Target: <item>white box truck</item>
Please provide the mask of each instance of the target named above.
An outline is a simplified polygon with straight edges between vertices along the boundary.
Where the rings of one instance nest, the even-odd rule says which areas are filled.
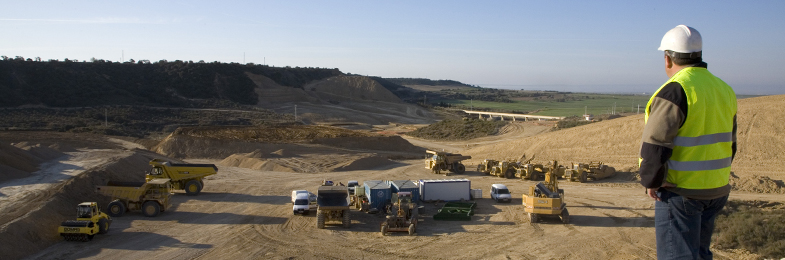
[[[435,201],[439,200],[444,201],[450,201],[471,200],[471,195],[470,197],[471,183],[469,179],[439,179],[437,180],[419,180],[420,199],[423,201]]]

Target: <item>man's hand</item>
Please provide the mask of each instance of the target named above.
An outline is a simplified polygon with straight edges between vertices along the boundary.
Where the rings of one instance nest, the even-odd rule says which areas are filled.
[[[656,200],[657,201],[661,201],[661,199],[658,195],[657,197],[656,191],[660,188],[655,189],[651,188],[647,188],[647,190],[646,191],[648,196]],[[662,187],[676,187],[676,185],[668,182],[666,181],[665,180],[661,186]]]

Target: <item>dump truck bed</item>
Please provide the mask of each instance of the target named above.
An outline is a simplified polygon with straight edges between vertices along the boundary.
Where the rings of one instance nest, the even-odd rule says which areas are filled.
[[[96,190],[98,193],[112,197],[114,199],[122,199],[134,201],[139,199],[140,197],[144,195],[149,185],[164,185],[168,183],[170,179],[154,179],[147,183],[143,182],[118,182],[112,181],[108,182],[106,186],[97,186]]]
[[[319,208],[328,210],[333,209],[349,209],[348,191],[347,187],[343,186],[320,186],[317,192],[317,204]]]

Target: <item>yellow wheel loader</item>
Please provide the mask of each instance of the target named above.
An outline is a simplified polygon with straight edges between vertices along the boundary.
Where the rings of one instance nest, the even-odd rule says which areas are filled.
[[[112,220],[108,215],[100,211],[100,208],[96,202],[84,202],[77,205],[77,219],[64,221],[58,229],[59,234],[67,241],[79,241],[86,242],[92,240],[95,234],[102,234],[107,233],[111,224]]]

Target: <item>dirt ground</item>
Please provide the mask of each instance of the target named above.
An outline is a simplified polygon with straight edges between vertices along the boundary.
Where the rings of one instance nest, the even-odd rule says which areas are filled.
[[[434,175],[424,169],[422,159],[393,160],[389,163],[359,162],[342,170],[293,172],[244,168],[221,162],[225,158],[186,158],[186,162],[218,164],[219,173],[206,179],[203,194],[187,197],[182,191],[173,195],[173,208],[154,218],[147,218],[137,211],[115,219],[108,234],[98,235],[90,242],[65,242],[56,234],[56,227],[62,221],[73,218],[73,209],[78,202],[92,200],[106,206],[108,198],[96,196],[91,188],[107,179],[142,180],[149,158],[164,158],[125,140],[90,137],[60,136],[62,143],[74,148],[67,157],[43,164],[29,177],[0,183],[0,258],[53,259],[133,259],[146,258],[191,259],[263,258],[267,259],[314,258],[339,259],[624,259],[655,259],[655,250],[653,201],[644,195],[633,170],[642,119],[632,116],[580,127],[550,132],[550,126],[530,122],[514,124],[503,130],[500,136],[450,143],[406,138],[414,145],[430,149],[442,149],[474,156],[467,163],[467,169],[474,169],[477,162],[485,158],[516,158],[525,153],[543,160],[558,159],[562,161],[602,160],[622,171],[610,178],[588,183],[560,182],[571,217],[571,224],[563,224],[555,217],[532,225],[522,210],[521,195],[535,182],[487,176],[473,171],[448,177],[469,179],[473,189],[482,189],[484,198],[475,200],[479,204],[471,221],[433,221],[432,216],[443,203],[425,203],[415,237],[401,233],[383,237],[378,231],[383,215],[352,212],[352,226],[348,230],[334,224],[318,230],[314,214],[299,216],[291,213],[290,191],[297,189],[315,190],[324,179],[340,181],[444,179],[443,175]],[[772,163],[781,159],[784,127],[770,111],[773,105],[781,116],[783,96],[740,101],[739,126],[740,152],[734,164],[734,174],[756,188],[754,176],[770,178],[775,190],[736,189],[731,195],[731,200],[785,201],[780,192],[783,176]],[[317,159],[351,164],[358,154],[370,152],[365,148],[339,148],[313,143],[316,150],[330,150],[334,154]],[[488,198],[489,187],[496,182],[506,184],[514,194],[512,203],[496,203]],[[0,140],[16,143],[25,139],[32,144],[50,145],[59,139],[3,134]],[[756,255],[739,250],[713,250],[717,259],[759,259]],[[308,147],[278,151],[279,147],[267,147],[263,154],[254,155],[255,149],[247,150],[245,158],[270,158],[271,154],[283,155]],[[295,158],[308,159],[308,155],[287,154]],[[765,168],[753,167],[757,159]]]

